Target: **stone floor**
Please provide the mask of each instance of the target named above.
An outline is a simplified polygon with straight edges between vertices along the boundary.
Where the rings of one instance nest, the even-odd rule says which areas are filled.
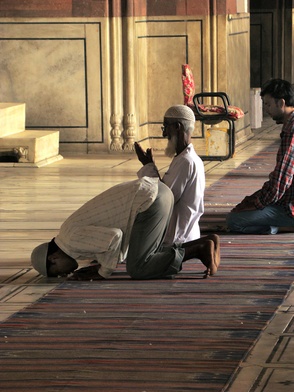
[[[68,215],[91,197],[115,184],[134,178],[134,174],[141,167],[134,155],[128,154],[114,155],[97,156],[80,157],[64,156],[63,160],[41,168],[18,167],[11,164],[1,164],[0,250],[0,321],[4,320],[12,314],[20,310],[44,295],[58,284],[58,280],[48,280],[41,278],[30,268],[29,257],[32,248],[41,242],[53,237],[61,224]],[[293,355],[294,335],[294,293],[292,292],[278,310],[272,321],[262,333],[257,343],[240,367],[237,377],[227,391],[234,392],[260,391],[267,392],[294,391],[294,359]],[[253,138],[238,146],[234,158],[220,162],[216,161],[205,161],[207,188],[228,172],[238,166],[252,155],[266,148],[274,139],[279,137],[280,126],[275,125],[270,119],[266,119],[260,129],[256,130]],[[169,159],[160,154],[156,154],[157,163],[163,173],[169,163]],[[282,343],[277,345],[277,341]]]

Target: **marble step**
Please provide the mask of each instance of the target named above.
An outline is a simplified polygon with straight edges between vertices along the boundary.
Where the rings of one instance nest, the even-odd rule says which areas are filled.
[[[11,135],[21,132],[25,130],[25,103],[0,103],[0,138]]]
[[[0,138],[0,151],[13,151],[18,154],[19,159],[18,164],[32,164],[36,166],[41,166],[56,160],[62,159],[62,157],[59,153],[59,131],[37,130],[26,130],[24,131]]]

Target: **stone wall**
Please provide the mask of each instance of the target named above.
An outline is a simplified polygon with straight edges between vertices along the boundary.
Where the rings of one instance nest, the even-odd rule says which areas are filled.
[[[107,1],[83,0],[26,0],[5,0],[0,2],[0,47],[1,53],[0,66],[0,102],[26,102],[26,126],[32,129],[55,129],[60,131],[60,153],[92,153],[114,151],[132,151],[134,141],[138,140],[160,150],[165,143],[161,136],[161,125],[164,112],[172,104],[183,103],[181,79],[181,65],[188,62],[192,67],[198,92],[203,91],[225,91],[231,97],[231,104],[242,107],[246,117],[236,122],[237,143],[251,136],[249,114],[250,81],[249,50],[249,13],[237,13],[237,1],[181,0],[160,1],[150,0]],[[201,124],[197,124],[194,142],[200,149],[203,144],[203,130]]]

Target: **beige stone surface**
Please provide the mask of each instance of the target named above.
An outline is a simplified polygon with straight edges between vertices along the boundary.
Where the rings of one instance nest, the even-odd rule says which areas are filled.
[[[26,130],[22,132],[5,137],[0,139],[0,144],[2,148],[23,148],[28,150],[27,158],[27,162],[36,163],[55,156],[59,155],[59,132],[57,131]]]
[[[169,106],[183,102],[181,75],[181,64],[188,63],[192,66],[195,82],[195,92],[208,91],[226,91],[231,99],[231,104],[241,107],[246,115],[235,123],[237,144],[251,137],[250,117],[249,42],[250,19],[248,14],[216,15],[141,17],[131,18],[123,22],[121,18],[107,19],[68,18],[64,20],[59,18],[23,19],[17,23],[8,17],[0,26],[1,41],[0,76],[1,87],[0,100],[26,102],[26,128],[59,130],[62,151],[74,154],[84,153],[91,154],[123,150],[129,153],[135,140],[144,141],[149,138],[149,143],[159,150],[162,144],[162,133],[160,127],[164,113]],[[202,138],[202,125],[198,122],[193,136]]]
[[[0,102],[0,138],[5,136],[14,134],[23,131],[25,128],[25,103],[8,103]],[[1,143],[0,146],[1,148]]]
[[[0,32],[2,39],[0,46],[1,55],[0,62],[0,101],[21,102],[26,102],[26,128],[60,130],[60,140],[65,143],[74,142],[87,145],[93,143],[101,145],[107,150],[109,142],[107,132],[109,128],[108,89],[102,86],[102,54],[104,63],[103,72],[108,63],[106,50],[101,47],[101,41],[105,40],[104,20],[69,20],[65,22],[60,19],[43,19],[34,20],[22,19],[21,23],[6,19],[4,24],[0,24]],[[110,83],[104,82],[107,88]]]
[[[206,131],[206,155],[211,156],[227,156],[229,152],[229,139],[228,132],[227,128],[221,128],[217,126],[213,126]]]

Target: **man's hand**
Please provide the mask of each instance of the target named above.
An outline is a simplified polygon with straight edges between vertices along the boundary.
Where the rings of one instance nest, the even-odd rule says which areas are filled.
[[[75,281],[84,281],[99,280],[104,279],[100,274],[99,276],[99,271],[100,265],[98,264],[96,265],[92,265],[75,270],[72,275],[66,280]]]
[[[145,152],[142,148],[139,144],[140,143],[135,142],[134,145],[137,156],[140,162],[144,165],[148,164],[149,163],[154,163],[152,149],[148,148]]]

